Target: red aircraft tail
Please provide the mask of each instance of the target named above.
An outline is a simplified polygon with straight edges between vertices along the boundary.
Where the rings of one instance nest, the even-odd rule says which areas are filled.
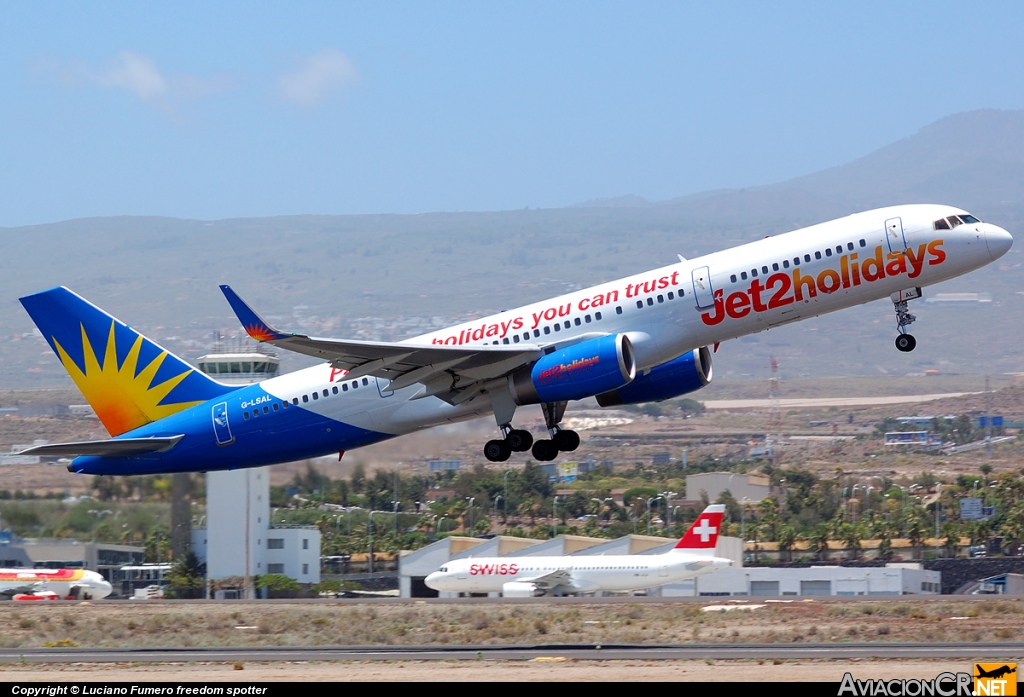
[[[674,548],[678,550],[700,549],[701,550],[714,549],[720,532],[725,506],[721,504],[714,504],[707,507],[680,540]]]

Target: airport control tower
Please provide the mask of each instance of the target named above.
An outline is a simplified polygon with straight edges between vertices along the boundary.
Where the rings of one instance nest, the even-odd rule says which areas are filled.
[[[233,577],[245,578],[244,597],[253,597],[252,576],[268,572],[264,551],[264,539],[269,528],[269,467],[226,471],[210,471],[206,476],[207,514],[204,527],[191,532],[193,550],[207,565],[207,578],[212,580]],[[280,356],[269,348],[244,339],[226,339],[218,333],[211,351],[197,359],[199,369],[219,382],[238,385],[250,384],[278,376]]]
[[[202,356],[197,360],[199,369],[216,380],[230,384],[249,384],[277,376],[280,362],[279,355],[271,349],[261,344],[256,344],[246,339],[234,340],[226,340],[218,333],[215,337],[216,341],[210,353]]]

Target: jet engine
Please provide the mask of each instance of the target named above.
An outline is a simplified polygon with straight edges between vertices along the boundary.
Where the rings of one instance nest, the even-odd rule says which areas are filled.
[[[623,386],[598,395],[597,400],[601,407],[607,407],[665,400],[698,390],[710,383],[712,379],[712,360],[710,350],[706,346],[686,353],[668,362],[655,367]]]
[[[608,392],[627,385],[633,380],[636,374],[636,365],[631,343],[625,334],[616,334],[592,339],[557,350],[544,356],[531,366],[519,370],[509,378],[510,387],[517,405],[571,401]]]

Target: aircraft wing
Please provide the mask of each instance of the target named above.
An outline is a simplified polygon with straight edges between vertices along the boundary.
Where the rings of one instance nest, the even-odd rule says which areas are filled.
[[[535,361],[544,355],[542,348],[531,344],[475,346],[421,345],[402,343],[335,340],[281,332],[270,326],[227,285],[220,285],[221,289],[247,333],[255,340],[272,344],[281,348],[329,361],[334,367],[348,370],[349,379],[370,375],[393,381],[389,389],[395,390],[419,383],[426,385],[428,390],[417,397],[435,395],[452,402],[460,401],[456,396],[464,386],[501,377],[520,367]]]
[[[185,436],[183,434],[165,437],[127,438],[40,445],[32,447],[18,453],[20,455],[36,455],[46,457],[93,456],[125,457],[169,450]]]
[[[529,583],[535,584],[539,588],[549,592],[559,586],[572,586],[572,578],[570,572],[563,570],[557,570],[551,572],[530,578],[517,579],[518,582]]]
[[[0,589],[0,596],[6,596],[8,599],[18,594],[33,594],[42,587],[43,583],[27,583],[19,585],[9,584],[4,584]]]

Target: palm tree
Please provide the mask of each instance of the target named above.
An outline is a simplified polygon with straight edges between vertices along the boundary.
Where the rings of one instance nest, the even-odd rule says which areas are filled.
[[[921,558],[923,549],[924,535],[924,530],[919,516],[915,515],[910,520],[907,530],[907,538],[910,542],[914,551],[915,558]]]
[[[798,538],[796,530],[791,525],[784,525],[779,529],[778,538],[778,544],[779,550],[787,553],[787,560],[792,563],[792,551]]]
[[[1004,538],[1004,545],[1009,551],[1010,555],[1016,555],[1021,542],[1024,541],[1024,504],[1019,504],[1009,511],[1003,524],[1000,528]]]
[[[194,599],[202,597],[203,580],[198,559],[194,552],[190,551],[177,560],[168,574],[168,579],[175,598]]]
[[[846,547],[850,560],[857,560],[861,546],[862,534],[861,529],[858,525],[846,524],[843,527],[841,540],[846,544]]]
[[[893,555],[892,542],[887,532],[880,541],[878,553],[878,557],[887,561],[891,559]]]
[[[818,555],[819,561],[829,561],[829,548],[828,544],[830,539],[829,526],[827,523],[820,523],[814,530],[809,540],[813,549]]]

